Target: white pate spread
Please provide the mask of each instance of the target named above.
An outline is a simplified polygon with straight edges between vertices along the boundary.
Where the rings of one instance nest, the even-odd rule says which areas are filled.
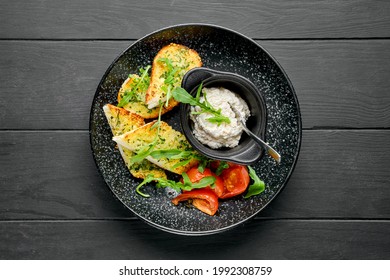
[[[214,115],[208,113],[194,114],[190,114],[190,117],[194,123],[194,136],[202,143],[214,149],[225,147],[232,148],[237,146],[241,137],[243,130],[239,120],[231,108],[231,106],[235,107],[242,115],[246,121],[250,115],[250,111],[247,104],[245,102],[239,95],[225,88],[218,87],[220,88],[212,87],[214,88],[203,88],[201,93],[206,94],[206,100],[216,109],[221,108],[221,113],[230,119],[230,123],[226,123],[224,122],[220,124],[210,122],[206,120]],[[191,106],[191,112],[200,110],[199,106]],[[204,102],[204,96],[200,97],[200,102]]]

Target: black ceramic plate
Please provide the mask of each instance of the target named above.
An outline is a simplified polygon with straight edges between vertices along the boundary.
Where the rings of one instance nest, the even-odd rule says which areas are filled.
[[[157,228],[174,233],[189,235],[196,235],[216,233],[236,226],[257,214],[273,200],[286,184],[294,168],[299,153],[301,138],[301,119],[297,98],[291,83],[281,67],[271,55],[251,39],[237,32],[218,26],[198,24],[189,24],[170,27],[157,31],[139,40],[126,49],[109,67],[98,86],[92,105],[90,117],[90,139],[95,162],[106,183],[118,199],[137,216]],[[184,205],[174,206],[166,190],[154,188],[152,184],[145,187],[144,191],[150,194],[151,198],[144,198],[135,193],[135,187],[141,180],[134,179],[128,171],[112,139],[112,135],[102,109],[106,103],[116,104],[117,91],[130,73],[138,73],[139,68],[150,65],[158,50],[172,42],[182,44],[196,50],[202,59],[204,67],[237,73],[250,79],[264,94],[267,108],[267,117],[266,140],[282,155],[282,161],[278,166],[270,157],[264,156],[253,166],[259,176],[266,184],[266,190],[260,195],[246,199],[238,197],[221,202],[217,214],[213,216],[209,216],[197,210]],[[177,107],[162,117],[170,124],[176,129],[181,131]]]

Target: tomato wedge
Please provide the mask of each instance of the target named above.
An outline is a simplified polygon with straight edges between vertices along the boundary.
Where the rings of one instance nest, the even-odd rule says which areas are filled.
[[[242,165],[234,164],[229,164],[229,168],[223,170],[221,176],[224,186],[224,192],[219,198],[224,199],[228,198],[244,193],[247,188],[249,184],[250,179],[247,167]]]
[[[178,205],[180,201],[192,200],[192,204],[198,209],[203,212],[210,215],[214,215],[217,212],[218,208],[218,198],[216,194],[210,189],[205,188],[203,189],[196,189],[186,192],[182,193],[175,198],[171,200],[174,205]]]
[[[200,172],[197,167],[194,167],[187,171],[187,174],[189,178],[192,183],[195,183],[201,180],[201,179],[205,177],[212,176],[216,178],[216,180],[214,184],[214,188],[208,187],[206,187],[212,190],[213,190],[215,194],[219,197],[224,193],[224,185],[222,179],[210,170],[209,168],[205,168],[203,173]]]

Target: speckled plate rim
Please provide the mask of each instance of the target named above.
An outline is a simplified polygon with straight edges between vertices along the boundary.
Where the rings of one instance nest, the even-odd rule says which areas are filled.
[[[277,197],[287,184],[293,172],[294,172],[301,148],[302,136],[302,120],[299,102],[295,90],[289,77],[281,65],[265,48],[249,37],[237,31],[221,26],[212,24],[200,23],[183,23],[164,27],[150,33],[135,41],[120,53],[109,66],[100,80],[95,92],[90,110],[89,127],[89,132],[90,146],[95,164],[100,175],[103,179],[113,195],[117,199],[136,216],[148,224],[163,231],[179,235],[194,236],[200,236],[221,233],[236,227],[250,220],[264,209]],[[186,231],[169,228],[150,221],[131,209],[113,190],[107,182],[97,161],[93,148],[91,128],[92,130],[93,103],[94,101],[100,93],[99,89],[117,62],[128,50],[147,38],[161,32],[176,28],[185,27],[193,27],[206,27],[218,29],[233,33],[237,36],[241,37],[255,45],[267,54],[272,61],[279,69],[283,75],[291,91],[297,110],[297,119],[298,133],[296,150],[291,167],[282,185],[275,193],[272,198],[265,203],[258,211],[236,223],[225,227],[213,230],[199,231]]]

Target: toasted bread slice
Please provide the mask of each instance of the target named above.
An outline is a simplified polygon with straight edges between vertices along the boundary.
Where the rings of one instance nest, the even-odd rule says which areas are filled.
[[[145,146],[152,144],[157,135],[158,131],[157,127],[153,126],[156,122],[156,121],[147,124],[137,129],[119,136],[115,136],[113,140],[124,147],[136,153],[140,152]],[[160,124],[160,129],[157,142],[154,148],[154,151],[161,150],[170,150],[175,149],[183,151],[194,151],[183,134],[175,130],[165,122],[161,121]],[[178,166],[176,165],[188,160],[188,158],[173,159],[163,158],[156,159],[148,155],[146,158],[147,159],[160,167],[175,173],[180,174],[187,171],[192,167],[199,163],[197,159],[193,158],[184,165]]]
[[[122,108],[120,108],[110,104],[103,105],[104,112],[111,129],[114,136],[123,134],[127,132],[131,131],[144,125],[145,124],[144,119],[140,116],[136,114],[130,112]]]
[[[140,77],[134,74],[125,80],[120,89],[117,98],[119,104],[123,97],[129,92],[135,89],[135,95],[130,102],[123,106],[123,108],[144,118],[147,119],[157,118],[159,114],[159,106],[155,107],[156,108],[149,109],[145,102],[146,89],[145,91],[141,88],[134,89],[137,87]],[[174,108],[169,106],[162,108],[162,114]]]
[[[165,171],[156,165],[146,159],[136,163],[132,163],[131,160],[135,153],[128,149],[118,144],[118,148],[121,154],[124,161],[130,172],[134,177],[142,179],[145,179],[149,174],[156,178],[167,178]]]
[[[202,66],[202,62],[198,53],[194,50],[179,44],[171,43],[160,50],[154,58],[152,66],[152,71],[150,79],[150,84],[146,93],[145,102],[149,109],[159,107],[159,102],[165,102],[166,100],[167,94],[164,89],[165,84],[164,82],[168,75],[172,74],[168,65],[167,60],[172,64],[174,70],[173,81],[171,85],[172,89],[181,85],[182,79],[186,72],[193,68]],[[179,103],[171,97],[167,109],[171,109]]]
[[[103,105],[104,112],[111,129],[114,136],[120,135],[131,131],[140,127],[144,125],[145,123],[143,118],[135,114],[131,113],[124,109],[115,106],[110,104]],[[122,146],[118,145],[121,154],[123,159],[131,174],[135,177],[144,179],[148,174],[152,174],[155,177],[159,177],[166,178],[165,172],[160,168],[147,160],[137,163],[132,163],[131,158],[134,154],[133,152]]]

